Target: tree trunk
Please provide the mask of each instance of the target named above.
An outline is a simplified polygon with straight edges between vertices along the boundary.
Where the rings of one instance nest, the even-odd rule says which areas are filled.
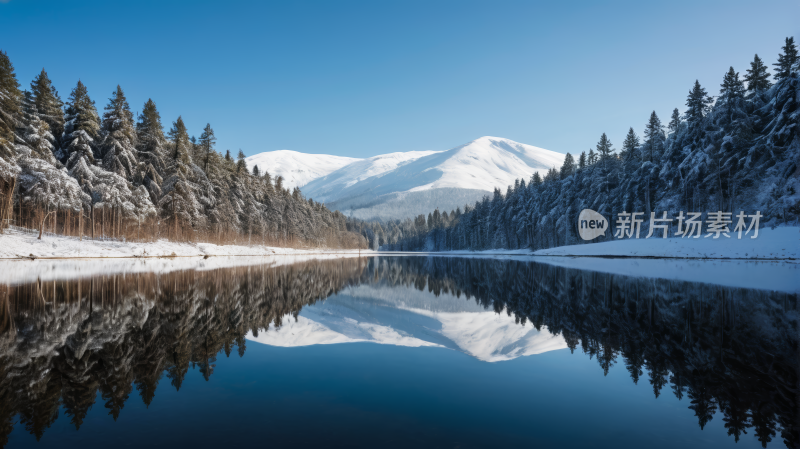
[[[51,211],[44,215],[40,222],[40,229],[38,237],[38,240],[41,240],[45,221],[49,215],[53,213],[53,211]]]

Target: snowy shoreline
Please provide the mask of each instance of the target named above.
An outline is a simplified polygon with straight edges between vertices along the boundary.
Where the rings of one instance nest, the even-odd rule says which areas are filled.
[[[731,238],[709,239],[704,238],[692,239],[673,238],[627,239],[596,243],[564,246],[534,251],[527,249],[519,249],[515,250],[499,249],[480,251],[405,252],[380,252],[379,255],[425,255],[486,257],[499,256],[538,256],[575,258],[580,257],[598,258],[669,259],[721,259],[744,260],[800,260],[800,227],[779,227],[775,229],[760,229],[758,238],[752,239],[748,236],[738,240],[735,234],[731,234]]]
[[[315,248],[301,249],[255,245],[218,245],[210,243],[185,243],[160,240],[153,242],[128,242],[116,240],[94,240],[52,235],[44,235],[41,241],[37,239],[38,234],[12,230],[8,230],[0,236],[0,259],[94,259],[135,258],[139,259],[156,258],[231,256],[248,257],[279,256],[338,255],[351,256],[361,254],[366,256],[375,252],[368,250],[354,250]]]
[[[0,236],[0,259],[84,259],[243,256],[255,257],[289,255],[421,255],[489,257],[496,256],[528,256],[663,259],[728,259],[751,260],[800,260],[800,227],[780,227],[775,229],[761,229],[757,239],[744,238],[740,240],[734,235],[730,238],[713,239],[709,238],[689,239],[674,238],[662,239],[629,239],[589,244],[573,245],[533,251],[526,249],[512,250],[500,249],[481,251],[403,252],[314,248],[301,249],[255,245],[218,245],[210,243],[183,243],[161,240],[154,242],[127,242],[115,240],[80,240],[76,237],[46,235],[39,241],[36,234],[11,229]]]

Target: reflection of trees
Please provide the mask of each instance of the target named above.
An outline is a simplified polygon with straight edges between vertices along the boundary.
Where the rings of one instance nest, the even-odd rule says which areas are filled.
[[[678,400],[686,398],[702,429],[720,411],[727,433],[738,440],[742,434],[753,431],[764,447],[779,433],[788,448],[800,445],[798,425],[800,396],[798,392],[798,295],[597,273],[535,263],[461,258],[406,257],[402,258],[383,258],[369,267],[368,279],[385,284],[413,286],[436,294],[449,293],[471,297],[487,308],[514,315],[519,323],[529,322],[538,329],[545,325],[551,333],[562,334],[572,352],[579,346],[591,357],[595,357],[605,375],[620,359],[635,383],[647,372],[648,381],[657,399],[668,385]]]
[[[195,271],[108,276],[77,281],[36,283],[14,287],[0,286],[0,446],[6,444],[16,416],[24,427],[39,438],[58,417],[60,405],[76,429],[80,427],[98,395],[110,415],[116,420],[134,389],[149,407],[164,372],[174,388],[179,389],[190,367],[196,368],[207,381],[213,373],[217,355],[223,350],[228,357],[236,345],[240,357],[245,353],[245,334],[265,329],[288,314],[297,314],[302,307],[334,293],[359,278],[364,266],[363,260],[344,259],[332,261],[317,261],[282,267],[259,266],[199,272]]]
[[[0,445],[6,441],[16,417],[31,432],[39,437],[58,418],[59,406],[78,429],[98,395],[115,420],[131,395],[136,393],[149,406],[164,373],[170,386],[179,389],[191,366],[207,379],[212,376],[219,353],[244,355],[246,333],[258,334],[290,314],[296,317],[301,308],[354,283],[411,286],[434,293],[470,297],[488,309],[514,316],[517,322],[562,335],[571,351],[579,348],[595,359],[605,375],[611,369],[626,369],[634,382],[650,386],[656,398],[670,392],[686,403],[702,428],[720,412],[724,427],[735,438],[752,431],[764,446],[779,435],[788,447],[798,447],[798,295],[662,280],[633,278],[526,262],[432,257],[380,257],[366,265],[360,260],[320,261],[281,267],[260,266],[217,270],[101,277],[69,282],[39,282],[11,288],[0,285]]]

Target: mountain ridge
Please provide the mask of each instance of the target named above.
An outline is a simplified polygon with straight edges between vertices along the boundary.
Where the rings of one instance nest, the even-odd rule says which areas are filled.
[[[382,219],[405,218],[432,210],[430,207],[450,210],[478,200],[496,188],[504,189],[519,179],[529,179],[536,171],[543,175],[551,168],[559,166],[563,161],[563,154],[499,137],[484,136],[448,150],[399,152],[346,161],[337,158],[332,165],[325,166],[323,159],[329,155],[310,155],[293,157],[294,164],[309,164],[307,171],[284,162],[266,167],[258,166],[262,171],[266,169],[274,175],[283,175],[284,166],[294,168],[293,179],[300,179],[302,174],[308,181],[304,184],[297,184],[305,195],[349,215],[364,219]],[[247,162],[278,160],[283,156],[270,152],[249,157]],[[321,175],[311,179],[311,172]],[[433,192],[442,189],[451,189],[447,191]]]

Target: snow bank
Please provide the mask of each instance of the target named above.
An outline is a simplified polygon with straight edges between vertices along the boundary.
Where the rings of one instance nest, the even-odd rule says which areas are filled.
[[[653,279],[664,279],[687,282],[693,282],[739,288],[776,291],[790,293],[800,292],[800,264],[794,261],[744,260],[724,259],[720,260],[650,259],[637,259],[631,258],[609,259],[590,257],[530,257],[532,261],[569,268]]]
[[[722,259],[770,259],[785,260],[800,259],[800,227],[781,227],[774,229],[761,229],[757,238],[743,237],[740,241],[733,233],[731,238],[674,238],[626,239],[607,242],[564,246],[531,252],[527,249],[510,250],[504,249],[495,249],[483,251],[449,251],[430,253],[439,255],[530,256],[624,257],[643,258]],[[380,254],[418,254],[420,253],[383,252]]]
[[[11,259],[26,258],[32,256],[36,258],[115,258],[138,257],[153,257],[242,256],[304,255],[315,254],[359,254],[359,250],[299,249],[263,246],[257,245],[217,245],[209,243],[181,243],[162,240],[155,242],[127,242],[115,240],[80,240],[76,237],[44,235],[41,241],[37,239],[38,234],[11,230],[0,236],[0,259]],[[373,251],[362,250],[361,254],[369,254]]]
[[[628,239],[592,244],[575,245],[539,250],[532,254],[539,256],[594,256],[678,258],[738,259],[800,259],[800,227],[780,227],[775,229],[761,229],[756,239],[749,238],[754,234],[740,239],[736,238],[736,234],[731,234],[731,238],[720,237],[719,239],[707,238],[670,238]]]

